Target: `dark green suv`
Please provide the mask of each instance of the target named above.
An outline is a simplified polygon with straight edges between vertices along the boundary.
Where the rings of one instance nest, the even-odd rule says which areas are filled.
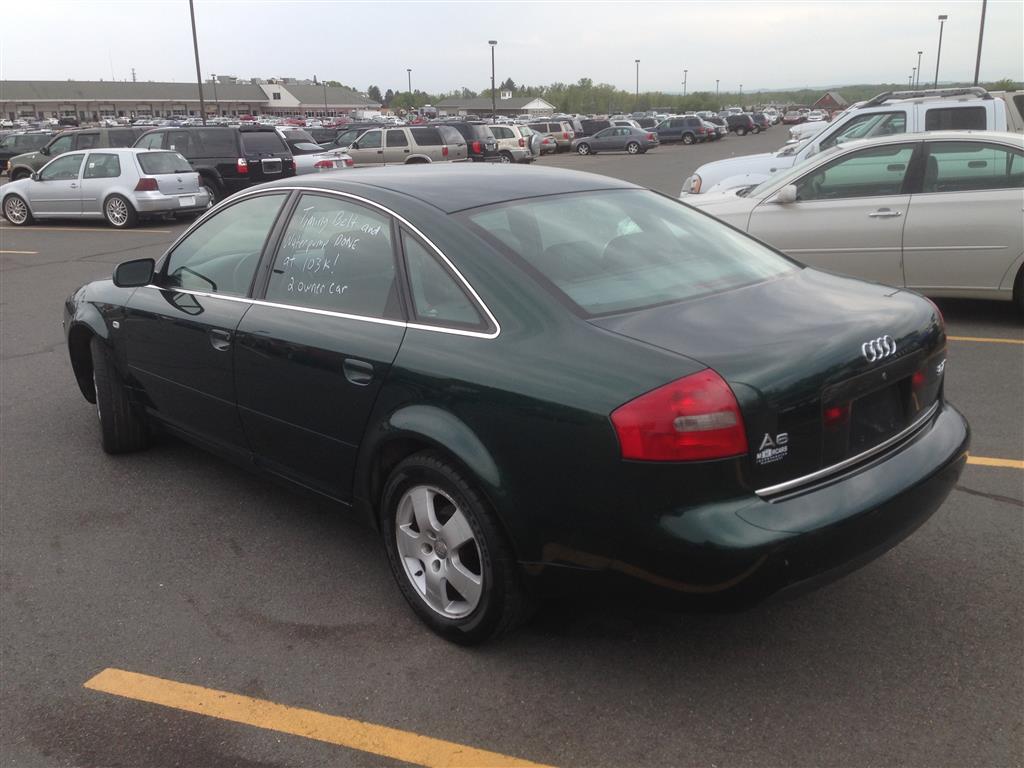
[[[28,177],[55,157],[69,151],[94,148],[131,147],[146,128],[122,127],[120,128],[101,128],[67,131],[60,133],[37,151],[29,152],[12,157],[8,164],[9,177],[13,181]]]

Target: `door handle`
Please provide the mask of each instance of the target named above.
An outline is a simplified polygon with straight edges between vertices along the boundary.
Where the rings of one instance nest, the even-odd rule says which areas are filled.
[[[868,214],[869,217],[878,218],[898,217],[902,215],[901,211],[889,209],[890,208],[881,208]]]
[[[405,149],[404,151],[403,149],[404,153],[409,153],[410,151],[409,149]]]
[[[216,351],[227,351],[231,345],[232,336],[231,332],[223,329],[211,328],[208,332],[208,336],[211,344]]]
[[[75,183],[71,183],[70,186],[71,189],[75,189],[79,186]]]
[[[373,366],[367,362],[350,358],[346,358],[343,363],[343,371],[346,378],[350,383],[359,386],[365,386],[371,383],[373,376]]]
[[[377,154],[383,154],[383,150],[377,150]]]

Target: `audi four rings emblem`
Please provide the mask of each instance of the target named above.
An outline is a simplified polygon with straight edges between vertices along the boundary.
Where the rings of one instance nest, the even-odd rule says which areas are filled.
[[[861,350],[864,357],[870,364],[876,362],[895,354],[897,347],[895,341],[890,335],[885,335],[880,337],[870,340],[862,344]]]

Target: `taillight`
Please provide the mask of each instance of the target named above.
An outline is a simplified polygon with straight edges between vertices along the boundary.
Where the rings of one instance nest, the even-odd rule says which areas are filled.
[[[239,175],[244,175],[248,174],[248,164],[245,158],[238,158],[236,162],[236,170]]]
[[[835,429],[845,424],[849,419],[851,408],[850,403],[840,405],[832,406],[825,408],[823,415],[823,420],[824,426],[828,429]]]
[[[520,137],[518,141],[518,146],[522,148],[526,146],[525,139],[521,137]]]
[[[141,177],[138,182],[134,190],[140,192],[147,191],[158,191],[158,186],[156,178],[145,177]]]
[[[481,142],[477,140],[474,140],[471,145],[471,151],[476,154],[482,153]]]
[[[345,166],[348,167],[352,167],[354,164],[354,160],[350,157],[346,157],[344,161]]]
[[[623,458],[650,461],[686,461],[716,459],[746,454],[747,442],[743,422],[735,396],[726,382],[714,370],[706,369],[653,390],[617,408],[610,416],[618,437]]]
[[[321,169],[326,169],[335,168],[333,160],[321,160],[314,163],[314,168]]]
[[[568,132],[563,132],[563,139],[569,139],[569,136]]]
[[[443,145],[445,146],[442,146],[442,155],[443,157],[447,157],[449,153],[449,149],[447,145]]]
[[[654,141],[656,136],[652,133],[648,133],[646,137],[648,141]]]

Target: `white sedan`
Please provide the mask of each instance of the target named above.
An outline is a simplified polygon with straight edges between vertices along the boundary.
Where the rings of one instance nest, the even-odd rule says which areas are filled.
[[[754,235],[801,262],[824,269],[895,286],[911,288],[931,296],[1014,300],[1024,310],[1024,136],[999,132],[943,131],[856,141],[829,150],[758,185],[684,198],[685,202]]]

